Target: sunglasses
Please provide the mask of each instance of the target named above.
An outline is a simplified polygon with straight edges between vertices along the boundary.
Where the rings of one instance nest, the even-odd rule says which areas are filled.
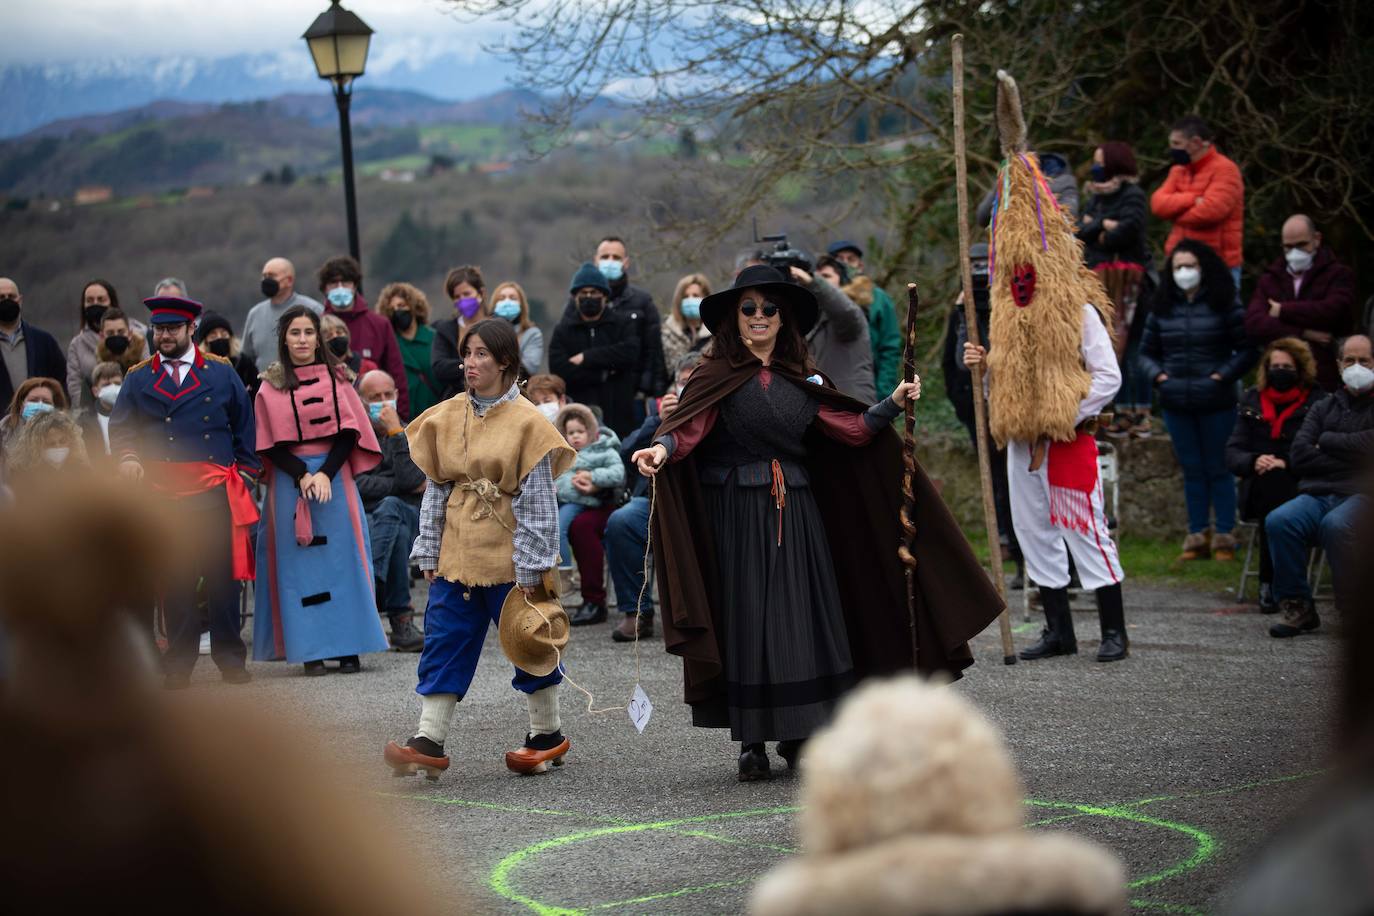
[[[766,302],[761,306],[753,302],[747,302],[740,305],[740,311],[744,316],[752,318],[761,309],[763,316],[769,318],[774,317],[780,310],[780,306],[770,302]]]

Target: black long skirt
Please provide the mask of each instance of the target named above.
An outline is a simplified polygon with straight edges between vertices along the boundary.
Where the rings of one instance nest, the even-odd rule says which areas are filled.
[[[715,721],[718,715],[694,716],[694,725],[729,726],[733,739],[746,743],[807,738],[830,718],[838,701],[856,680],[833,564],[820,513],[808,487],[788,489],[781,519],[769,486],[737,486],[732,478],[725,486],[703,486],[707,510],[713,521],[721,576],[719,584],[727,721]]]

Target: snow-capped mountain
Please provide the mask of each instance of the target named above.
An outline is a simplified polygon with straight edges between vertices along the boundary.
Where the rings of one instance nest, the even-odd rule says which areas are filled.
[[[155,58],[94,60],[60,64],[23,64],[0,67],[0,137],[16,136],[58,119],[125,110],[159,100],[212,103],[270,98],[286,93],[328,94],[328,88],[317,78],[303,42],[299,47],[271,53],[243,54],[215,59],[180,56]],[[510,65],[491,56],[455,53],[426,37],[395,37],[375,43],[359,87],[414,90],[444,100],[464,100],[492,94],[508,87],[506,78],[514,72]]]

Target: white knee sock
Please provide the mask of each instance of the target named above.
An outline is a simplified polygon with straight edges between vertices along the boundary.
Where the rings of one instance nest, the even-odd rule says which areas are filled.
[[[457,700],[457,695],[453,693],[443,693],[422,696],[422,711],[417,734],[442,745],[446,739]]]
[[[531,733],[536,735],[555,733],[561,729],[559,710],[558,691],[559,685],[555,684],[527,695]]]

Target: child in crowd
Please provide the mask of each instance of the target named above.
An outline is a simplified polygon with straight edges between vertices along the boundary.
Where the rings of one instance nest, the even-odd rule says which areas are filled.
[[[591,409],[582,404],[568,404],[556,415],[555,425],[577,454],[574,465],[555,480],[559,507],[560,553],[560,579],[566,582],[571,576],[571,565],[574,557],[580,574],[583,605],[570,617],[573,626],[602,622],[606,619],[603,538],[606,521],[617,506],[616,492],[625,484],[625,468],[619,453],[620,439],[610,428],[600,427]]]
[[[559,412],[568,404],[565,382],[560,376],[548,373],[531,375],[525,386],[525,396],[538,407],[551,423],[555,421]]]

